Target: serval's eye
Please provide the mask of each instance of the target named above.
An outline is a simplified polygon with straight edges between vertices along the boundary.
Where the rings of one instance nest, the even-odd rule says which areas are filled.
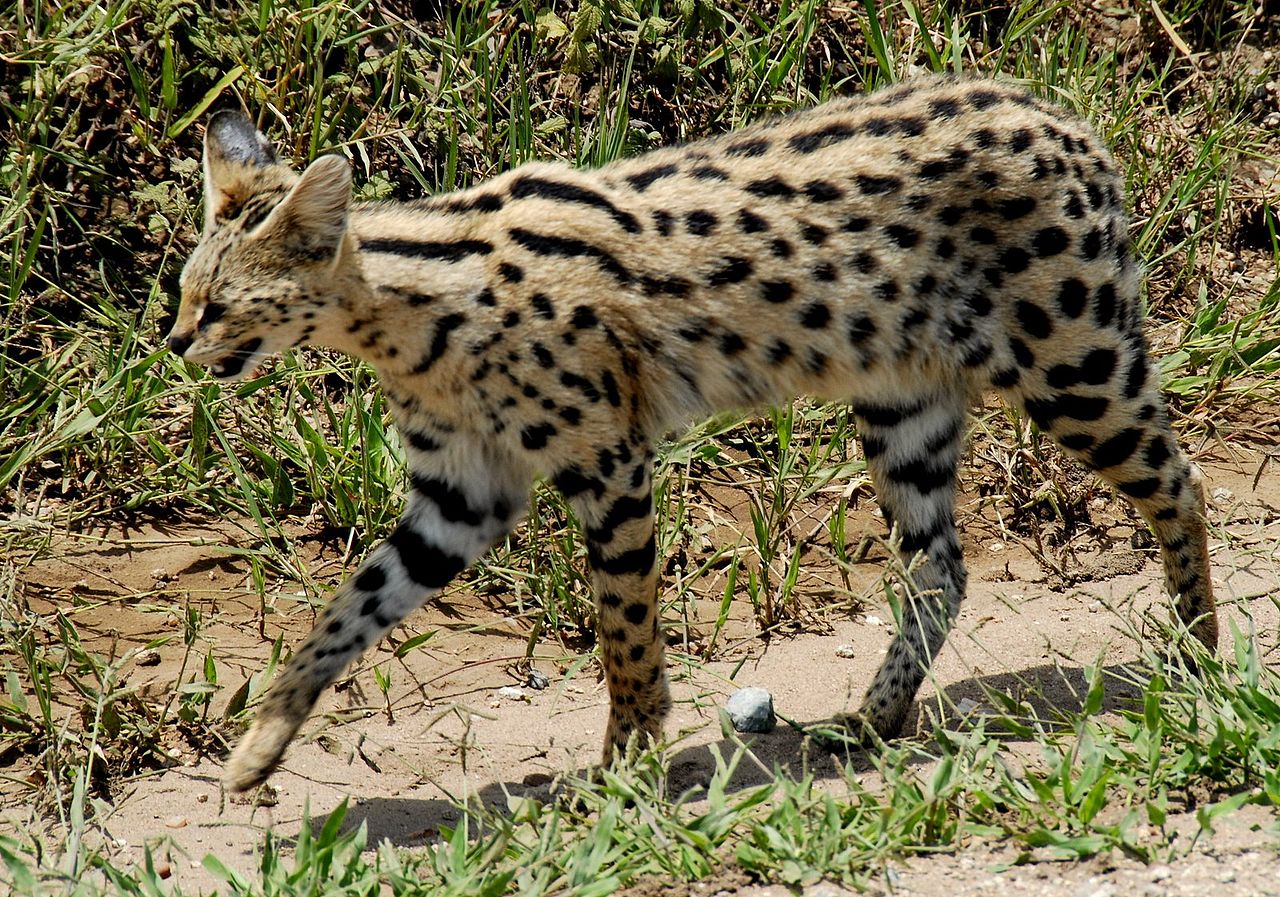
[[[221,318],[224,314],[226,310],[225,306],[219,303],[210,301],[206,304],[202,311],[198,327],[202,329],[212,324]]]

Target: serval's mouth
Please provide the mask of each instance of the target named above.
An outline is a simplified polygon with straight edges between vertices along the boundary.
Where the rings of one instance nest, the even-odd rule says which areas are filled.
[[[208,365],[209,369],[217,379],[230,381],[246,376],[257,366],[249,363],[255,360],[262,343],[261,338],[255,338],[245,342],[222,358]]]

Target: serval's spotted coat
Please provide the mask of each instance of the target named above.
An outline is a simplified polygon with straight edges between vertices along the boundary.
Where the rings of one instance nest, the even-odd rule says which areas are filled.
[[[548,163],[529,164],[467,191],[407,203],[349,204],[350,167],[337,155],[318,159],[299,177],[277,159],[266,139],[239,113],[213,116],[206,135],[205,235],[184,270],[182,308],[169,340],[172,349],[228,380],[250,371],[268,355],[303,344],[330,345],[374,364],[406,442],[412,489],[402,523],[340,590],[273,686],[230,764],[229,782],[240,790],[267,778],[319,695],[353,660],[512,528],[523,514],[531,480],[548,474],[584,522],[597,602],[601,654],[611,700],[605,757],[635,734],[658,736],[670,702],[658,616],[651,476],[655,436],[721,408],[759,405],[803,394],[850,400],[886,518],[900,535],[903,554],[925,553],[904,623],[862,705],[859,717],[883,736],[896,733],[964,595],[966,575],[953,518],[953,490],[968,406],[977,392],[992,387],[1135,504],[1156,533],[1178,615],[1207,646],[1216,640],[1201,486],[1174,436],[1144,346],[1137,265],[1131,255],[1120,176],[1096,134],[1076,117],[997,82],[926,80],[800,112],[727,135],[582,171]]]

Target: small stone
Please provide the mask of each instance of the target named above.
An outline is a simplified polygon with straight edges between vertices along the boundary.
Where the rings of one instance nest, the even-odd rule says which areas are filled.
[[[206,803],[209,799],[209,795],[206,793],[201,793],[196,795],[196,799],[197,803]]]
[[[856,652],[854,646],[847,644],[841,644],[836,647],[835,652],[836,656],[842,658],[852,658],[856,656]]]
[[[755,687],[747,687],[735,692],[725,704],[725,709],[735,729],[740,732],[749,733],[766,733],[772,731],[776,725],[772,696],[766,689]]]
[[[1150,868],[1149,872],[1151,880],[1157,882],[1163,881],[1169,878],[1172,874],[1172,870],[1168,865],[1160,864]]]
[[[167,817],[164,821],[164,825],[169,828],[174,829],[178,829],[186,827],[189,823],[188,819],[184,816],[178,815]]]
[[[518,686],[502,686],[497,691],[498,698],[512,700],[525,700],[525,695],[523,689]]]
[[[883,620],[877,616],[872,614],[869,614],[864,617],[864,621],[867,625],[878,626],[883,624]]]
[[[139,666],[147,667],[158,665],[161,661],[161,657],[158,651],[154,649],[145,649],[138,652],[135,656],[135,663]]]
[[[1274,129],[1280,128],[1280,112],[1274,112],[1267,115],[1263,122],[1263,126],[1267,128]]]
[[[528,671],[526,682],[527,687],[536,690],[543,690],[549,687],[550,681],[546,675],[535,669]]]

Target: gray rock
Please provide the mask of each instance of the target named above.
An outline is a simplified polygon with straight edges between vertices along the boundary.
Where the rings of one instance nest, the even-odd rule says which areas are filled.
[[[726,703],[725,708],[735,729],[740,732],[749,733],[766,733],[772,731],[776,725],[772,696],[766,689],[755,687],[747,687],[735,692]]]

